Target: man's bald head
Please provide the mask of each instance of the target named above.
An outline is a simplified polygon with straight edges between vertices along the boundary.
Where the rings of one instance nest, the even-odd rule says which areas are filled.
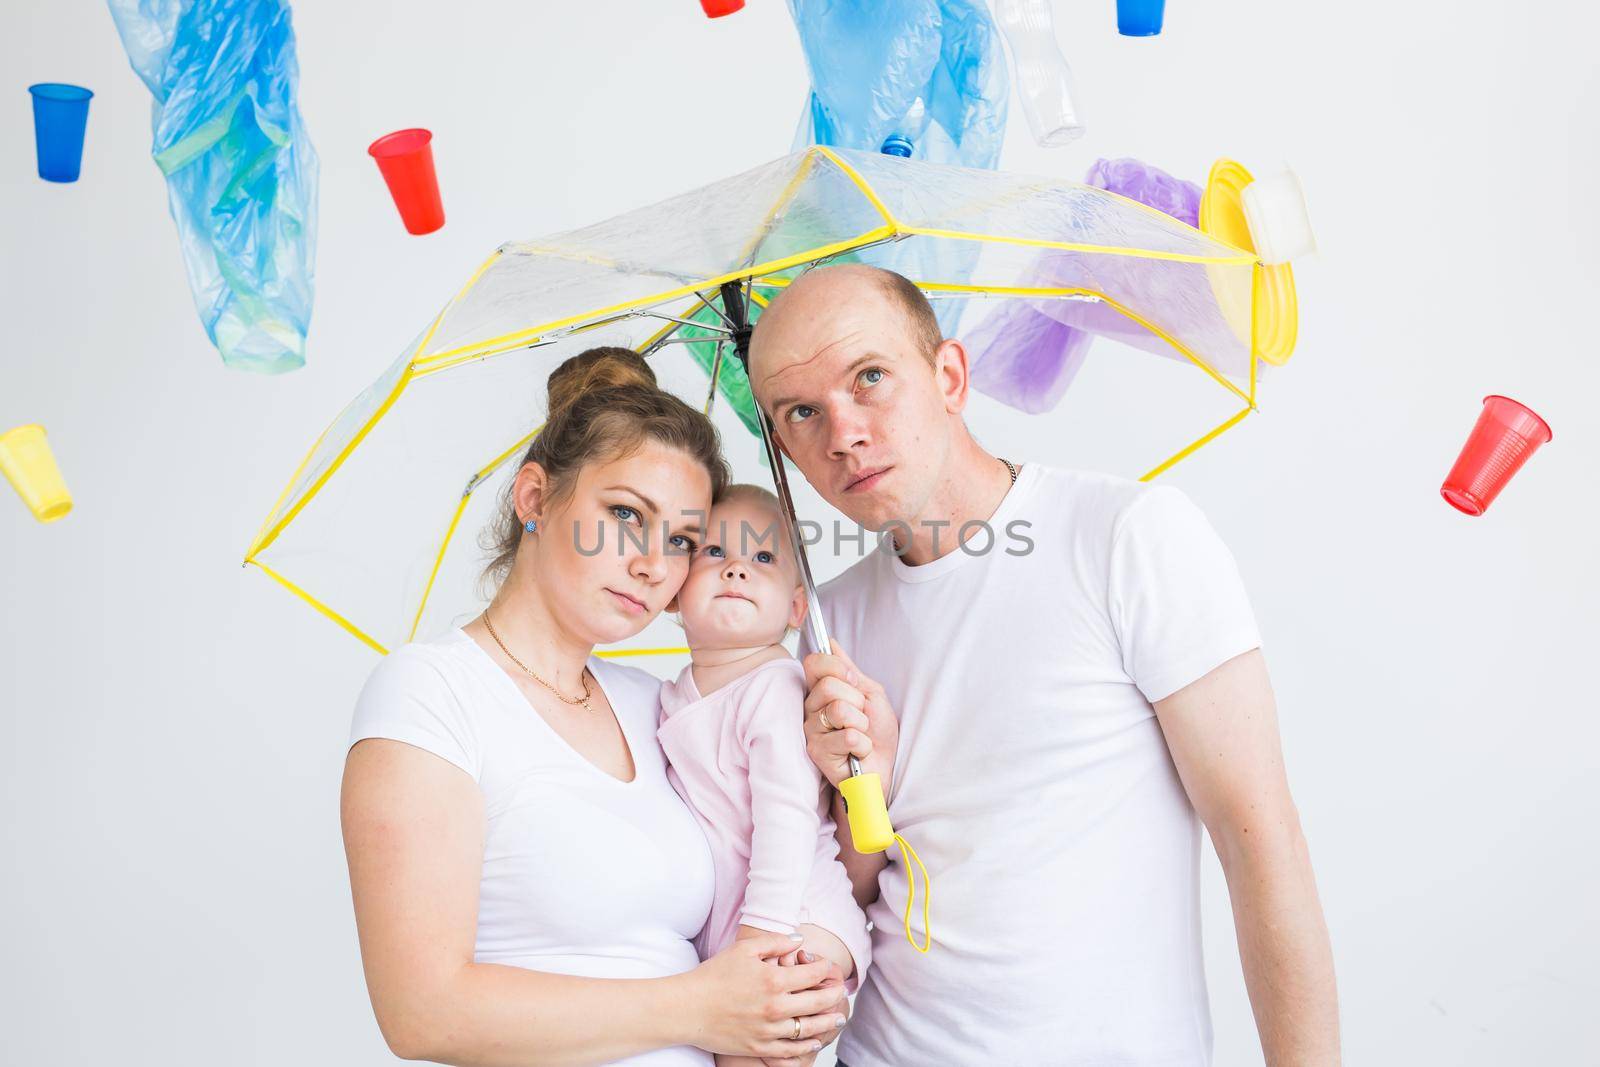
[[[935,365],[936,352],[943,340],[942,331],[928,298],[911,282],[896,272],[863,264],[838,264],[814,268],[801,274],[772,300],[757,321],[751,344],[751,361],[755,360],[763,325],[785,316],[798,315],[810,319],[826,316],[828,308],[840,301],[878,300],[900,317],[913,348],[921,354],[931,368]]]
[[[967,436],[961,414],[966,398],[966,351],[957,339],[944,339],[926,298],[906,279],[888,271],[859,264],[841,264],[811,270],[791,282],[758,318],[750,346],[749,377],[753,396],[772,423],[778,444],[823,498],[866,528],[877,530],[893,519],[922,514],[940,484],[954,451]]]

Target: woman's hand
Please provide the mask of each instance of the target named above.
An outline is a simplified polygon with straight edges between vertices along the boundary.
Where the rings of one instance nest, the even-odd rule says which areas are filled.
[[[818,1053],[811,1053],[801,1057],[788,1059],[766,1058],[761,1061],[765,1067],[812,1067]],[[792,966],[798,963],[808,963],[827,959],[804,950],[798,950],[794,955],[783,957],[783,965]],[[843,995],[843,974],[835,963],[834,969],[818,988],[837,987]],[[825,1047],[843,1031],[837,1028],[832,1035],[818,1038]],[[839,1012],[840,1016],[848,1016],[848,1000],[841,1002]]]
[[[814,1055],[841,1029],[846,1003],[842,977],[836,964],[823,960],[786,967],[776,965],[778,958],[798,947],[798,939],[778,933],[764,933],[759,937],[736,941],[685,976],[697,1022],[688,1042],[711,1052],[791,1061]],[[799,1036],[796,1040],[796,1019],[799,1023]]]

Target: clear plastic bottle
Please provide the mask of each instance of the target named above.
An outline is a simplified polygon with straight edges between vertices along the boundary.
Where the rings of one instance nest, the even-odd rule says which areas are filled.
[[[923,99],[919,96],[896,125],[893,132],[883,142],[878,151],[884,154],[910,158],[926,130],[931,119]]]
[[[1072,74],[1058,46],[1048,0],[993,0],[994,15],[1011,51],[1015,82],[1027,121],[1036,143],[1043,147],[1061,147],[1085,133],[1072,97]]]

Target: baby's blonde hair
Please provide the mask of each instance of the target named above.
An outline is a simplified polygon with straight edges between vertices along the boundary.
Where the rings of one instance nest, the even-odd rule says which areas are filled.
[[[735,501],[760,502],[782,517],[782,507],[779,498],[772,492],[759,485],[751,483],[730,483],[714,496],[713,506]]]
[[[732,503],[743,503],[755,505],[770,511],[777,522],[775,547],[781,550],[790,550],[790,541],[781,503],[776,495],[762,486],[750,483],[731,483],[714,495],[712,508]],[[798,576],[798,560],[795,564]]]

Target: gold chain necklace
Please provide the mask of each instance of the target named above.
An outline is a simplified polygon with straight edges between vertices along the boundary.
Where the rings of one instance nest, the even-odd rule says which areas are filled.
[[[552,685],[530,669],[511,653],[497,633],[486,610],[483,615],[486,626],[492,637],[501,650],[518,667],[548,689],[566,704],[581,704],[585,710],[591,713],[595,710],[590,703],[591,694],[586,673],[580,676],[584,687],[584,694],[578,698],[568,698]]]

